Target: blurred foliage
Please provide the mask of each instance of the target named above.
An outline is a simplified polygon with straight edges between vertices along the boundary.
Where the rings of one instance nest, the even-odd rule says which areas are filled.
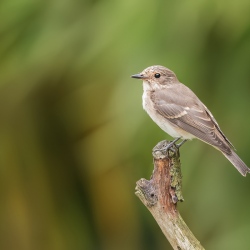
[[[250,2],[246,0],[235,1],[215,0],[168,1],[60,0],[1,0],[0,5],[0,163],[0,250],[54,250],[85,249],[106,250],[171,249],[152,217],[134,194],[135,182],[142,177],[149,178],[153,167],[151,150],[158,141],[169,137],[155,125],[142,109],[141,104],[142,87],[140,82],[129,78],[131,74],[138,73],[149,65],[160,64],[174,70],[180,80],[190,87],[211,110],[225,133],[234,144],[243,160],[249,164],[250,90]],[[185,202],[178,205],[182,215],[193,232],[207,249],[249,249],[250,241],[249,235],[250,225],[249,209],[250,205],[250,177],[243,178],[219,152],[199,141],[191,141],[181,149]]]

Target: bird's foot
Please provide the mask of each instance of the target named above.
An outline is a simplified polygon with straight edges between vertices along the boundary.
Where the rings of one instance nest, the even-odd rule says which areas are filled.
[[[176,149],[179,149],[187,140],[185,139],[178,144],[176,144],[177,141],[181,139],[182,138],[176,138],[176,139],[172,141],[167,145],[160,150],[165,151],[171,150],[172,152],[176,152]]]
[[[170,141],[165,140],[158,143],[153,149],[153,153],[154,157],[163,157],[170,152],[171,152],[171,155],[174,154],[178,153],[179,149],[186,141],[187,140],[184,140],[178,144],[176,144],[177,141],[181,139],[182,138],[176,138],[175,140],[168,142]]]
[[[180,139],[178,138],[172,141],[164,147],[163,146],[161,150],[164,151],[172,150],[170,151],[175,152],[177,147],[176,146],[176,142]]]

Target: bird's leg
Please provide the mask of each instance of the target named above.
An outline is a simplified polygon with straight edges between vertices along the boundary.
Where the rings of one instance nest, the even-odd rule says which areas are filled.
[[[188,140],[186,139],[183,140],[183,141],[178,144],[176,144],[176,147],[179,148]]]
[[[173,145],[175,145],[176,142],[182,138],[180,137],[178,138],[177,138],[169,143],[167,146],[162,148],[162,150],[167,150],[171,149]],[[179,143],[182,144],[183,144],[183,142]]]
[[[174,150],[173,145],[175,145],[178,150],[187,140],[188,139],[185,139],[181,142],[178,144],[176,144],[177,141],[181,139],[181,137],[179,137],[177,138],[169,143],[169,144],[161,149],[161,150],[165,151],[170,150],[174,152],[175,152],[175,148]]]

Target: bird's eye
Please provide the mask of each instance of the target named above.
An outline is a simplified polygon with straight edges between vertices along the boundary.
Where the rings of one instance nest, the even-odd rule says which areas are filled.
[[[157,72],[154,76],[156,77],[154,78],[160,78],[161,75],[158,73]]]

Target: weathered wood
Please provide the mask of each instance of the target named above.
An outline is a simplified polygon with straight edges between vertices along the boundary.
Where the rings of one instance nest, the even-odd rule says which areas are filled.
[[[160,227],[162,231],[172,246],[176,250],[204,250],[199,241],[195,237],[181,217],[177,209],[177,202],[184,200],[182,195],[181,188],[182,179],[181,172],[181,164],[179,158],[179,149],[174,145],[168,150],[162,150],[170,143],[167,141],[161,141],[153,148],[154,166],[154,170],[150,180],[140,179],[136,184],[136,194],[151,213]]]

